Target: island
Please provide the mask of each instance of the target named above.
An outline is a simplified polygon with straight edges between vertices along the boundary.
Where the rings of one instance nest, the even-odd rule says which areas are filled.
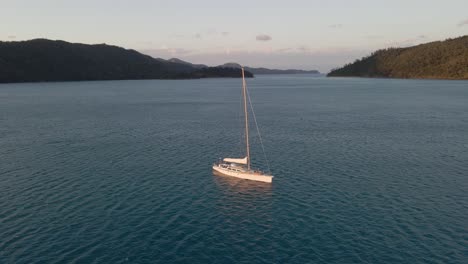
[[[316,70],[310,70],[290,69],[283,70],[281,69],[270,69],[262,67],[256,68],[254,67],[244,66],[244,69],[255,75],[270,74],[320,74],[320,72]],[[209,66],[202,64],[195,64],[176,58],[172,58],[167,61],[188,65],[198,69],[209,68]],[[233,62],[229,62],[218,66],[215,68],[226,68],[239,69],[242,67],[239,63]]]
[[[92,45],[77,43],[71,43],[59,40],[36,39],[25,41],[0,41],[0,83],[31,82],[62,81],[114,80],[155,79],[184,79],[226,77],[241,77],[241,69],[225,67],[196,67],[186,63],[153,58],[133,50],[105,44]],[[246,71],[245,77],[253,77],[252,72]]]
[[[400,48],[391,48],[375,51],[371,55],[355,61],[340,68],[334,69],[326,76],[333,77],[370,77],[393,78],[443,79],[468,79],[468,35],[442,41],[437,41],[410,47]]]
[[[254,67],[244,66],[244,69],[254,74],[320,74],[320,72],[316,70],[310,70],[290,69],[283,70],[279,69],[270,69],[262,67],[256,68]],[[234,62],[230,62],[219,66],[217,67],[230,68],[239,68],[242,66],[239,64]]]

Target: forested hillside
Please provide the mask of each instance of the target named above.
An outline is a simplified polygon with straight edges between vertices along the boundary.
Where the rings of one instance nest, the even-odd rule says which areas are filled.
[[[107,80],[138,79],[174,79],[220,77],[241,77],[240,69],[213,68],[199,69],[186,64],[156,59],[133,50],[125,49],[120,47],[103,44],[91,45],[43,39],[37,39],[26,41],[0,42],[0,83],[17,82],[62,81]],[[246,72],[246,77],[252,77],[251,72]]]
[[[468,79],[468,35],[453,39],[448,39],[444,41],[438,41],[405,48],[390,48],[376,51],[369,56],[361,59],[337,69],[332,70],[327,76],[347,76],[370,77],[409,78],[459,79]]]

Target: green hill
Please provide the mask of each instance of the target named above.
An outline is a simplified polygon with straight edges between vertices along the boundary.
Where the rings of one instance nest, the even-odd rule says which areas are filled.
[[[201,69],[186,64],[156,59],[135,51],[105,44],[91,45],[43,39],[36,39],[27,41],[0,42],[0,83],[19,82],[60,81],[105,80],[140,79],[182,79],[216,77],[240,77],[242,72],[238,69],[231,69],[210,67]],[[251,73],[247,72],[246,77],[253,77]]]
[[[405,48],[391,48],[376,51],[369,56],[361,59],[337,69],[332,70],[327,76],[334,76],[351,77],[351,76],[364,77],[412,78],[456,79],[468,79],[468,36],[464,36],[453,39],[448,39],[444,41],[438,41]]]

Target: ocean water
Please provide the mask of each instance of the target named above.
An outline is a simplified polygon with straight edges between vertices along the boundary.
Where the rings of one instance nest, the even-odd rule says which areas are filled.
[[[288,75],[284,76],[260,76],[248,82],[270,169],[275,177],[272,185],[212,175],[211,164],[220,157],[239,154],[241,136],[239,119],[240,79],[114,81],[21,84],[0,84],[0,263],[468,263],[468,81],[333,78]],[[267,169],[257,137],[252,137],[253,162],[259,167]]]

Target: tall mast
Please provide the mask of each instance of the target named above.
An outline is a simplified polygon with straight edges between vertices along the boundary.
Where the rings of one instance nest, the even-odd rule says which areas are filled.
[[[250,159],[249,140],[249,133],[248,120],[247,101],[247,95],[245,79],[244,73],[244,69],[245,68],[241,67],[242,75],[243,93],[244,107],[245,125],[246,145],[247,163],[247,167],[249,171],[250,169],[250,163],[251,165]]]

